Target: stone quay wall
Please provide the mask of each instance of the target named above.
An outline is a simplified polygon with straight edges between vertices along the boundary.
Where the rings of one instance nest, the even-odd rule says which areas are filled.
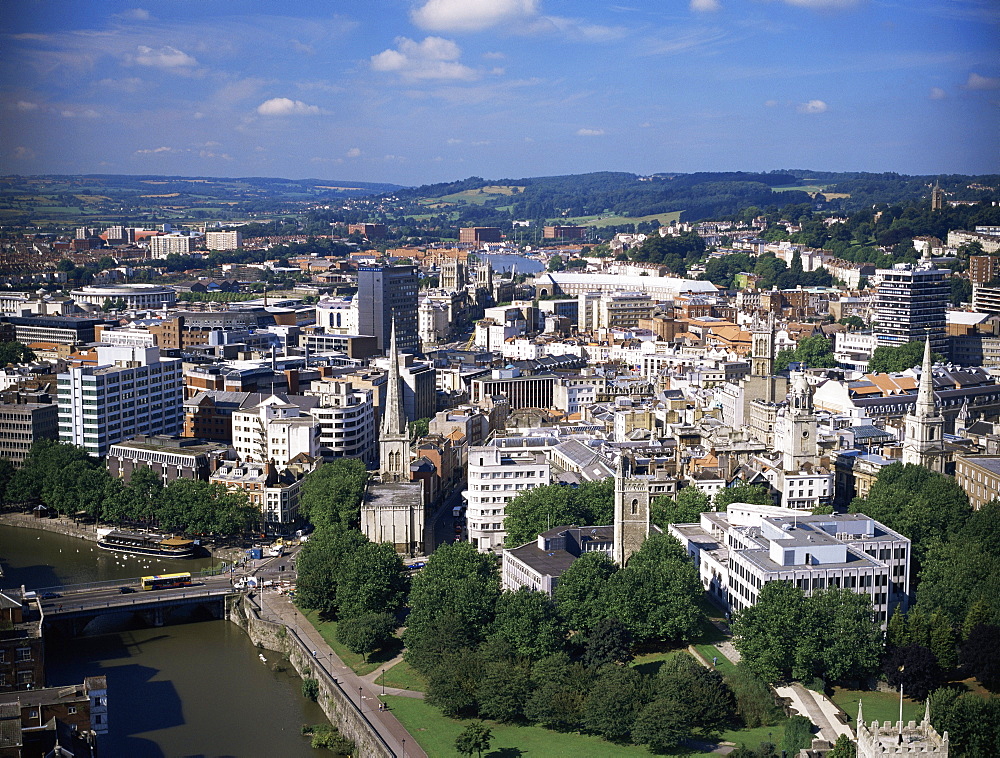
[[[230,597],[227,603],[227,618],[245,631],[253,644],[261,648],[276,652],[287,658],[300,677],[317,679],[319,687],[318,703],[331,723],[341,734],[355,742],[358,756],[379,758],[396,758],[395,754],[384,741],[356,704],[319,662],[314,658],[308,646],[295,632],[284,625],[265,620],[260,617],[260,609],[250,596]]]

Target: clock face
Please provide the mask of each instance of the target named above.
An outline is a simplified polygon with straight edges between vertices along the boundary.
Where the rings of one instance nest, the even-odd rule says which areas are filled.
[[[802,438],[804,439],[808,439],[810,435],[809,431],[807,430],[806,430],[802,432]]]

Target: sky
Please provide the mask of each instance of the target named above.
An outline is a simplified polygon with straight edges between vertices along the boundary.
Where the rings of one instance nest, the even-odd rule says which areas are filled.
[[[178,0],[132,3],[109,0],[4,0],[0,5],[0,174],[94,173],[311,178],[415,185],[478,176],[498,179],[611,170],[638,173],[791,169],[908,173],[1000,173],[1000,2],[993,0],[320,0],[253,2],[246,0]]]

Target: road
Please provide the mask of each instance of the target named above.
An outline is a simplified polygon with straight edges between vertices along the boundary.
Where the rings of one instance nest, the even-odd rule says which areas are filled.
[[[461,494],[465,487],[465,483],[463,480],[444,501],[431,517],[427,537],[428,544],[424,549],[428,554],[441,545],[455,540],[455,520],[453,516],[453,507],[463,505],[463,500]],[[464,523],[464,518],[458,520]]]

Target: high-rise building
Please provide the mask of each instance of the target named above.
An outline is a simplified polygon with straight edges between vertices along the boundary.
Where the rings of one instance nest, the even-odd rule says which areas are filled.
[[[208,250],[215,250],[220,251],[241,249],[243,242],[242,233],[236,230],[229,231],[214,231],[205,233],[205,245]]]
[[[165,234],[151,237],[149,243],[150,255],[156,258],[165,258],[171,254],[177,254],[181,255],[188,254],[191,250],[191,237],[180,234]]]
[[[418,334],[418,269],[411,265],[396,266],[361,266],[358,271],[358,291],[354,300],[357,317],[357,329],[360,334],[376,336],[380,352],[386,350],[390,343],[393,319],[395,319],[396,338],[400,352],[419,353],[420,344]]]
[[[903,263],[878,271],[882,280],[878,287],[875,303],[875,318],[874,331],[879,346],[895,347],[915,341],[923,341],[929,336],[932,349],[943,354],[947,351],[946,318],[945,314],[950,292],[949,279],[951,272],[946,269],[938,269],[925,251],[923,258],[916,264]]]
[[[58,376],[59,436],[61,441],[78,445],[92,455],[105,456],[111,445],[138,435],[179,434],[182,422],[182,363],[181,359],[161,358],[158,347],[100,346],[96,366],[76,366]]]

